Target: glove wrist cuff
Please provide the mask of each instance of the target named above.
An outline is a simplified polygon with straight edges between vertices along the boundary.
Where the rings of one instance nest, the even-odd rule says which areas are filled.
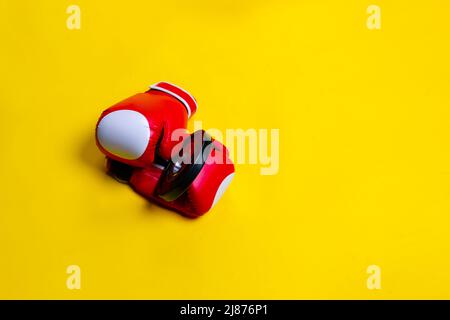
[[[151,86],[150,85],[150,90],[154,90],[161,91],[170,95],[175,98],[183,104],[186,109],[189,118],[196,112],[197,108],[197,103],[194,97],[189,93],[183,89],[177,86],[167,82],[159,82]]]

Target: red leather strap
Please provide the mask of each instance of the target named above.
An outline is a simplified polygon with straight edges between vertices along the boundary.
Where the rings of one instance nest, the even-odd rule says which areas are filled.
[[[178,100],[184,105],[186,109],[188,114],[188,119],[196,112],[197,108],[197,103],[194,97],[189,93],[183,89],[167,82],[160,82],[155,84],[150,87],[151,90],[156,90],[164,92],[172,96]]]

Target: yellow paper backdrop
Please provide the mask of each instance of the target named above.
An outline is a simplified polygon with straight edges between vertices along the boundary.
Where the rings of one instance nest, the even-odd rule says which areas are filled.
[[[449,1],[229,1],[87,1],[0,1],[0,185],[0,298],[148,298],[152,299],[231,298],[299,299],[304,298],[450,298],[450,99],[449,24],[450,6]],[[151,204],[103,173],[103,157],[96,148],[93,137],[95,122],[103,109],[161,80],[171,81],[191,91],[200,103],[194,119],[203,121],[204,128],[278,128],[280,132],[280,166],[278,175],[261,176],[259,165],[237,164],[235,179],[218,205],[202,219],[189,220]],[[68,290],[66,269],[70,264],[81,267],[81,290]],[[367,7],[373,3],[381,8],[381,30],[367,29]],[[66,7],[76,4],[81,10],[81,30],[68,30]],[[381,267],[381,290],[369,290],[366,285],[368,265]]]

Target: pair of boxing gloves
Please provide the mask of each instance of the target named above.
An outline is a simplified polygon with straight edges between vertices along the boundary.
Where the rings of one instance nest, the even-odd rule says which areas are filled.
[[[126,182],[139,194],[157,204],[193,218],[203,215],[214,206],[226,190],[234,175],[234,166],[224,145],[212,138],[202,130],[189,134],[187,130],[187,121],[197,111],[197,101],[186,91],[168,82],[160,82],[151,86],[147,92],[136,94],[108,108],[101,114],[96,127],[96,141],[98,148],[107,156],[107,171],[120,181]]]

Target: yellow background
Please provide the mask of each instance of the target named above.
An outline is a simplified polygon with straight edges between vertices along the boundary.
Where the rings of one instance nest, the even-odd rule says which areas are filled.
[[[449,5],[448,1],[195,1],[24,1],[0,0],[0,154],[0,298],[288,298],[450,298],[450,162],[449,133],[450,99]],[[104,173],[102,156],[95,146],[93,135],[96,119],[104,108],[161,80],[171,81],[187,89],[200,101],[195,120],[202,120],[205,128],[280,128],[280,170],[276,176],[260,176],[258,165],[238,165],[236,177],[220,203],[202,219],[189,220],[152,205]],[[81,266],[81,290],[66,289],[66,266],[74,264]],[[367,268],[372,263],[381,267],[381,290],[366,289]],[[66,8],[73,3],[81,7],[81,30],[68,30]],[[369,30],[366,26],[368,5],[380,5],[382,30]]]

